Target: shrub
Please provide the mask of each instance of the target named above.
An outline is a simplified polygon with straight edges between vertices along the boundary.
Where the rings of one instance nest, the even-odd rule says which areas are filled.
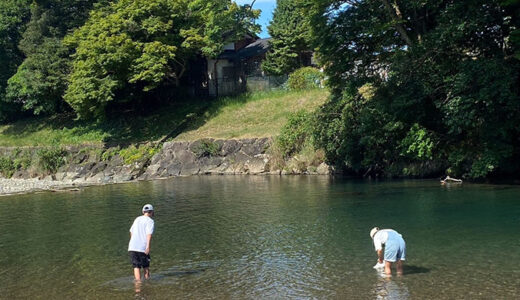
[[[283,151],[281,150],[277,139],[271,145],[267,151],[270,157],[269,164],[269,168],[267,168],[271,171],[281,170],[285,168],[286,164]]]
[[[0,158],[0,173],[6,178],[11,178],[15,171],[16,170],[12,159],[8,157],[3,156],[1,157]]]
[[[44,148],[37,151],[38,162],[38,166],[44,171],[48,172],[52,174],[56,173],[59,168],[65,163],[66,159],[65,160],[66,151],[61,148]]]
[[[221,148],[219,144],[208,139],[202,139],[200,143],[194,150],[195,154],[200,158],[200,157],[211,156],[216,156],[220,150]]]
[[[13,156],[15,157],[13,161],[14,165],[17,170],[22,169],[27,169],[31,166],[32,162],[32,155],[30,151],[26,150],[22,151],[17,151],[17,154]]]
[[[427,131],[427,130],[416,123],[411,126],[411,127],[406,136],[401,142],[400,145],[402,149],[401,155],[405,156],[405,155],[415,159],[422,160],[433,160],[433,152],[436,144],[436,140],[432,133]]]
[[[119,150],[119,154],[124,161],[124,163],[128,165],[136,162],[145,160],[149,159],[158,152],[158,149],[150,145],[143,145],[137,148],[135,145],[131,145],[131,146],[125,149]]]
[[[309,112],[302,110],[289,116],[288,120],[286,124],[282,129],[279,136],[277,137],[275,142],[280,150],[284,157],[288,157],[293,154],[300,152],[304,145],[307,140],[311,138],[312,126],[312,120]]]
[[[32,164],[31,151],[23,151],[17,148],[8,156],[4,156],[0,157],[0,173],[6,178],[11,178],[12,176],[17,170],[30,168],[28,167]]]
[[[321,83],[324,78],[323,73],[317,69],[312,67],[306,67],[295,70],[290,76],[287,83],[290,90],[303,90],[317,88],[321,87]]]
[[[315,171],[318,168],[315,168],[325,161],[325,154],[323,150],[321,149],[316,149],[312,142],[310,138],[307,139],[307,140],[302,147],[302,148],[298,155],[299,160],[305,162],[305,165],[310,167],[314,167]]]
[[[103,152],[101,156],[102,161],[108,161],[110,160],[116,155],[120,152],[120,148],[118,147],[114,147],[116,148],[110,148]]]

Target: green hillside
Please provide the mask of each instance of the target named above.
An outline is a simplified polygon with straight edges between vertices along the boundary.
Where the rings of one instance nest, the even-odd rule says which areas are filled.
[[[201,138],[217,138],[221,139],[276,136],[290,113],[303,109],[310,111],[314,110],[323,104],[329,93],[324,90],[312,90],[310,91],[293,92],[277,91],[237,96],[206,102],[193,102],[177,103],[140,117],[139,113],[123,115],[116,119],[95,124],[76,121],[69,115],[61,115],[50,118],[23,120],[11,124],[0,126],[0,146],[14,147],[33,146],[76,145],[124,145],[163,140],[170,138],[177,140],[193,140]]]

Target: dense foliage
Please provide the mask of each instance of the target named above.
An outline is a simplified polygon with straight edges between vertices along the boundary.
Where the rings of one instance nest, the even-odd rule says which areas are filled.
[[[178,85],[187,68],[190,60],[201,54],[208,56],[218,55],[225,43],[235,39],[246,31],[257,31],[256,27],[249,22],[257,16],[257,12],[246,7],[240,7],[229,0],[120,0],[107,7],[94,11],[85,25],[65,40],[70,46],[76,49],[69,85],[64,97],[81,118],[99,118],[104,116],[106,105],[111,102],[140,101],[150,96],[150,92],[163,85]]]
[[[19,48],[25,56],[25,60],[18,68],[17,73],[9,79],[6,97],[6,101],[21,106],[22,110],[31,112],[37,115],[42,114],[51,114],[62,111],[64,106],[63,97],[66,85],[70,61],[70,51],[61,41],[68,31],[83,24],[96,1],[80,0],[49,0],[34,2],[31,6],[31,18],[19,44]]]
[[[2,0],[0,3],[0,87],[0,121],[5,120],[10,113],[16,111],[16,106],[5,102],[5,90],[7,86],[7,81],[12,75],[16,73],[16,69],[23,60],[23,55],[18,48],[26,23],[30,16],[30,10],[29,5],[32,0]]]
[[[323,73],[319,70],[315,68],[311,67],[304,67],[299,69],[298,69],[289,75],[288,82],[287,80],[287,85],[290,90],[303,90],[322,87],[322,83],[324,79]]]
[[[301,151],[306,142],[311,139],[312,127],[312,119],[310,114],[304,110],[301,110],[289,116],[287,122],[281,130],[280,134],[276,140],[277,145],[283,156],[287,158]]]
[[[253,23],[260,13],[248,5],[240,6],[229,0],[37,0],[8,0],[0,2],[0,96],[0,120],[14,120],[27,116],[44,114],[49,115],[72,110],[82,119],[97,119],[105,117],[107,104],[145,102],[154,97],[161,87],[171,95],[196,57],[214,57],[220,54],[225,44],[240,38],[246,33],[257,33],[260,27]]]
[[[290,119],[280,138],[280,147],[286,157],[308,147],[307,139],[311,139],[313,145],[325,150],[328,162],[351,172],[363,175],[400,175],[423,176],[438,174],[476,178],[514,174],[520,170],[520,0],[279,0],[269,30],[273,40],[262,69],[271,74],[293,74],[288,84],[294,89],[304,89],[322,82],[322,73],[313,69],[301,68],[310,57],[310,49],[315,50],[331,92],[330,100],[316,114],[297,114]],[[260,13],[249,6],[240,6],[230,0],[3,0],[0,6],[0,121],[4,122],[34,115],[54,115],[65,112],[91,123],[129,108],[144,107],[158,99],[178,97],[182,83],[195,60],[219,55],[225,45],[259,29],[254,21]],[[2,160],[0,171],[8,175],[19,167],[13,160]],[[50,162],[43,167],[52,172],[60,162],[53,159],[55,154],[39,153]],[[128,152],[128,157],[138,157],[143,153]]]
[[[428,162],[436,167],[430,173],[445,172],[453,175],[477,178],[519,171],[520,137],[519,61],[513,57],[519,50],[515,37],[520,24],[517,1],[488,1],[482,0],[460,1],[400,1],[360,0],[356,1],[314,1],[314,26],[315,40],[334,96],[322,109],[315,135],[319,145],[326,149],[329,162],[363,174],[405,174],[407,164]]]
[[[268,27],[269,34],[272,38],[270,42],[271,46],[270,50],[266,55],[266,59],[263,63],[262,67],[267,73],[277,75],[288,74],[301,67],[308,65],[307,61],[312,53],[310,44],[311,38],[311,32],[309,23],[309,19],[305,17],[306,9],[303,2],[299,0],[277,0],[277,5],[273,14],[273,18]]]

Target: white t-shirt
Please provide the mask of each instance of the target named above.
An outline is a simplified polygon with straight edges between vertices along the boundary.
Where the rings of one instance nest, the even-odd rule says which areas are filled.
[[[376,232],[376,233],[374,236],[373,240],[375,248],[376,251],[381,250],[382,250],[382,245],[385,244],[388,238],[388,232],[390,231],[394,231],[391,229],[384,229]]]
[[[133,224],[130,229],[131,234],[131,238],[129,244],[128,251],[145,252],[147,244],[147,234],[153,234],[154,230],[154,221],[152,218],[143,215],[138,217],[134,220]]]

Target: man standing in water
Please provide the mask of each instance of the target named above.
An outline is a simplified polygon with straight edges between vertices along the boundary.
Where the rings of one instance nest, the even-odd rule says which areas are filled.
[[[134,276],[136,281],[140,281],[141,279],[140,269],[143,268],[144,272],[144,278],[149,280],[150,276],[149,264],[150,266],[150,248],[152,235],[154,231],[154,221],[152,218],[154,215],[154,207],[150,204],[146,204],[142,209],[143,215],[136,218],[133,223],[130,229],[130,240],[128,250],[134,270]]]
[[[378,263],[382,264],[384,259],[384,267],[386,275],[391,275],[391,267],[392,263],[396,262],[397,272],[398,276],[403,274],[403,261],[405,260],[406,252],[406,245],[404,240],[400,234],[394,230],[390,229],[379,229],[378,227],[374,227],[370,232],[370,235],[373,240],[374,245],[378,256]],[[384,256],[383,253],[383,245],[384,247]]]

